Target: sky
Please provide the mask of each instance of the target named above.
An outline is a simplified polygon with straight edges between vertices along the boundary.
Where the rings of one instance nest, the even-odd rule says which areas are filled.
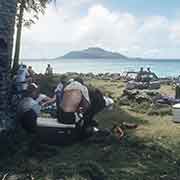
[[[56,5],[51,4],[47,7],[45,15],[40,15],[40,19],[33,25],[29,29],[25,28],[23,30],[22,39],[21,58],[55,58],[61,56],[70,51],[85,49],[89,47],[100,47],[110,51],[115,51],[130,57],[155,58],[180,58],[180,0],[110,0],[55,0],[57,1]]]

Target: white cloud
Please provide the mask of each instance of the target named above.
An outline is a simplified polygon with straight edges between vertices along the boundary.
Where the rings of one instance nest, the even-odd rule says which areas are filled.
[[[180,22],[175,22],[173,26],[171,28],[171,35],[170,36],[172,39],[173,40],[176,42],[180,42]]]
[[[61,55],[70,50],[81,49],[91,46],[99,46],[103,48],[120,52],[130,56],[153,57],[180,57],[180,52],[176,49],[180,48],[180,24],[177,18],[173,20],[169,20],[168,18],[162,16],[140,17],[136,17],[129,12],[123,13],[121,12],[111,11],[100,4],[96,4],[92,5],[93,0],[87,0],[73,1],[67,0],[66,3],[62,0],[62,6],[58,6],[56,9],[51,6],[47,9],[46,15],[41,17],[38,23],[33,26],[30,30],[25,29],[23,35],[23,40],[22,57],[55,57]],[[81,15],[77,14],[77,10],[87,5],[91,5],[85,15]]]

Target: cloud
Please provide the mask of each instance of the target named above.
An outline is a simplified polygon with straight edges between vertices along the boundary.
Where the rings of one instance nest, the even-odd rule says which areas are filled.
[[[180,22],[176,21],[178,22],[175,22],[171,28],[171,33],[170,38],[177,43],[180,43]]]
[[[180,57],[180,53],[177,48],[180,48],[180,26],[179,19],[175,17],[173,20],[163,16],[159,16],[137,17],[128,12],[119,12],[108,9],[101,4],[93,4],[93,0],[87,0],[73,1],[67,0],[62,2],[61,6],[55,7],[51,6],[46,10],[46,15],[41,17],[38,23],[34,25],[30,30],[24,28],[23,35],[23,40],[22,57],[35,57],[39,58],[44,57],[54,57],[62,55],[70,50],[81,49],[93,46],[98,46],[109,50],[118,51],[129,56],[136,56],[153,58],[156,57],[160,58],[161,57],[167,58],[172,57]],[[85,6],[87,6],[87,12],[84,14],[77,13],[77,10]]]

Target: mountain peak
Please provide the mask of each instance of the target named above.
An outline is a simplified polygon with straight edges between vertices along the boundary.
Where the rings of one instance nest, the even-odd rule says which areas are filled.
[[[129,58],[121,54],[120,53],[107,51],[101,48],[97,47],[89,47],[89,48],[79,51],[72,51],[66,54],[62,57],[60,58],[71,59],[126,59]]]
[[[85,50],[100,51],[105,51],[105,50],[99,47],[90,47],[86,49]]]

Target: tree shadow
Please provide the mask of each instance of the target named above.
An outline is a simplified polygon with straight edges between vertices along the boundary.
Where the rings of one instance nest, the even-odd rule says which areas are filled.
[[[113,136],[106,137],[100,142],[85,141],[74,144],[70,146],[51,146],[34,143],[34,139],[23,132],[15,135],[13,139],[9,138],[4,145],[4,153],[1,147],[0,158],[1,158],[0,165],[0,172],[5,174],[6,172],[20,174],[31,174],[38,179],[43,179],[47,175],[54,179],[80,176],[90,180],[117,180],[121,179],[128,180],[178,180],[180,176],[180,157],[176,156],[173,150],[168,149],[159,143],[151,139],[146,139],[136,136],[135,131],[137,130],[131,130],[126,133],[124,137],[120,140]],[[102,112],[96,117],[103,128],[112,127],[114,123],[118,124],[124,122],[122,121],[137,123],[140,125],[148,125],[148,121],[141,118],[135,117],[124,111],[117,108],[111,112]],[[180,144],[177,144],[175,148],[180,149]]]

